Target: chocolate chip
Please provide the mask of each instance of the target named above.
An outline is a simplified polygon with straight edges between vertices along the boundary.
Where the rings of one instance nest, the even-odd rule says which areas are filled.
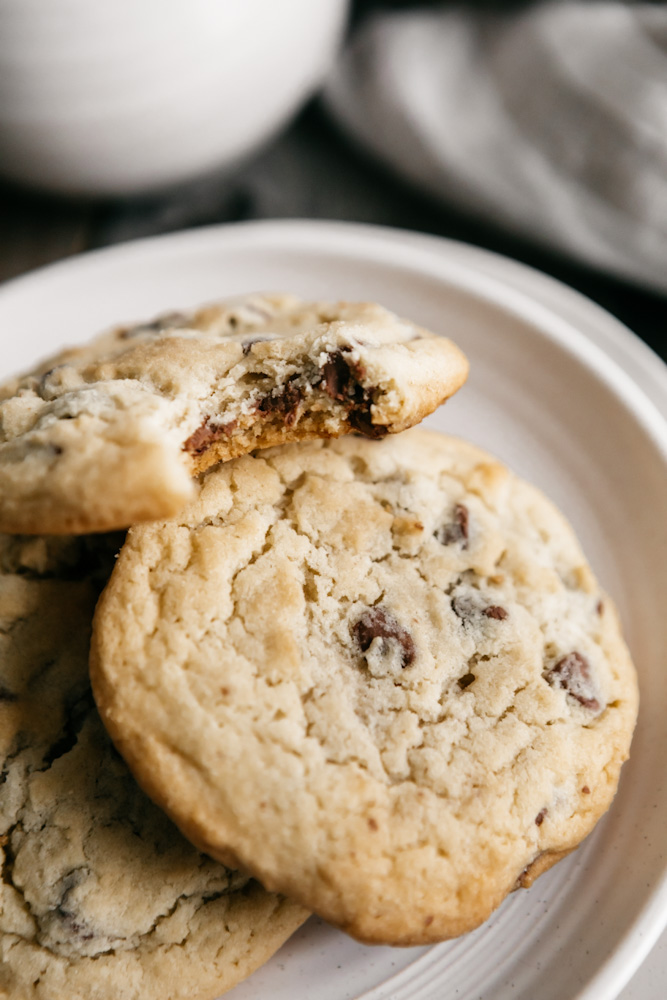
[[[474,673],[467,673],[458,679],[458,683],[461,689],[464,689],[471,685],[476,679]]]
[[[535,823],[538,827],[541,826],[547,814],[548,810],[544,807],[537,815],[535,819]]]
[[[589,786],[585,785],[584,785],[581,790],[583,794],[590,794],[590,790]]]
[[[389,432],[386,426],[373,423],[371,418],[370,411],[357,410],[351,410],[348,415],[348,420],[351,426],[359,433],[369,438],[377,440],[386,437]]]
[[[295,385],[291,379],[286,385],[283,394],[284,403],[285,421],[286,426],[290,427],[294,425],[298,418],[299,407],[303,398],[303,391]]]
[[[577,651],[573,651],[560,659],[545,675],[545,679],[553,686],[565,689],[568,694],[576,700],[584,707],[592,711],[599,711],[601,707],[594,684],[590,674],[590,665],[587,659]]]
[[[328,355],[328,359],[321,369],[322,385],[327,395],[334,400],[342,402],[347,399],[352,387],[352,377],[350,369],[341,352],[337,352]]]
[[[387,427],[373,423],[371,414],[372,392],[362,386],[359,381],[365,376],[365,370],[361,364],[344,357],[345,353],[349,353],[352,348],[343,348],[338,351],[330,353],[320,371],[317,383],[329,397],[343,404],[347,410],[348,421],[354,430],[367,437],[374,439],[382,438],[388,434]]]
[[[508,616],[507,610],[499,606],[492,605],[492,606],[487,607],[483,610],[483,614],[488,618],[499,620],[505,620]]]
[[[229,437],[237,425],[237,421],[233,420],[222,424],[215,424],[211,423],[211,418],[207,417],[203,422],[184,443],[182,449],[193,455],[199,455],[205,452],[211,445],[224,436]]]
[[[452,520],[448,523],[438,528],[434,534],[435,538],[443,545],[460,544],[462,549],[467,549],[469,541],[469,511],[465,505],[457,503],[453,510]]]
[[[371,830],[376,831],[377,831],[378,827],[377,821],[373,818],[372,817],[368,819],[368,825]]]
[[[451,604],[453,610],[457,616],[464,622],[473,620],[481,615],[494,620],[506,620],[509,616],[509,612],[503,607],[496,605],[483,606],[484,597],[480,593],[477,598],[471,594],[459,594],[452,599]]]
[[[265,396],[257,404],[257,410],[261,413],[282,416],[286,426],[291,427],[295,424],[298,418],[300,404],[303,398],[303,392],[295,383],[297,376],[292,376],[277,393]]]
[[[356,623],[352,626],[351,631],[362,652],[367,651],[374,639],[379,638],[386,642],[393,640],[398,643],[401,648],[401,666],[405,668],[411,665],[416,656],[415,642],[410,634],[387,609],[377,606],[367,610]]]

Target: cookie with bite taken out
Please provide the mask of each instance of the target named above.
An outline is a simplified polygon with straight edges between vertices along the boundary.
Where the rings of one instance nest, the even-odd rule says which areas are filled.
[[[336,437],[353,431],[375,439],[417,424],[460,387],[467,375],[467,360],[451,341],[426,331],[372,303],[308,303],[288,295],[247,297],[185,314],[167,314],[150,323],[116,329],[79,348],[66,351],[0,387],[0,531],[24,533],[78,533],[106,531],[177,513],[196,493],[193,477],[212,465],[257,449],[297,440]]]

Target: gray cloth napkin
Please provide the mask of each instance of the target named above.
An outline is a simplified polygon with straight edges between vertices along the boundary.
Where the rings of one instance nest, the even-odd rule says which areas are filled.
[[[375,15],[361,25],[327,85],[325,100],[336,120],[358,141],[413,182],[437,196],[594,265],[658,289],[667,290],[667,6],[613,2],[547,2],[503,17],[445,8]]]

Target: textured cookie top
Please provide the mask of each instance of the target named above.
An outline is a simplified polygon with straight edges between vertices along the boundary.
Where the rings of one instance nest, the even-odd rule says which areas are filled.
[[[378,305],[304,303],[291,296],[256,297],[205,308],[191,314],[168,314],[151,323],[106,333],[83,347],[66,351],[0,389],[0,531],[64,533],[107,530],[176,513],[195,494],[191,476],[215,463],[259,448],[312,437],[335,437],[353,430],[374,438],[403,430],[418,422],[460,387],[467,375],[467,361],[454,344],[401,320]]]
[[[435,433],[415,430],[379,443],[352,438],[275,449],[219,467],[204,476],[200,498],[176,520],[132,529],[96,615],[92,648],[93,689],[112,737],[149,793],[165,806],[188,836],[214,855],[238,863],[362,939],[407,944],[439,939],[468,930],[482,921],[517,883],[523,884],[581,841],[612,800],[638,710],[635,675],[610,600],[602,595],[567,522],[541,494],[474,446]]]
[[[2,880],[0,887],[0,994],[16,1000],[66,998],[70,1000],[145,1000],[149,998],[211,998],[240,980],[272,953],[304,918],[301,909],[263,891],[256,883],[197,852],[138,787],[106,735],[94,707],[87,676],[88,642],[101,572],[113,563],[113,540],[18,538],[0,537],[0,755],[2,762],[0,829]]]

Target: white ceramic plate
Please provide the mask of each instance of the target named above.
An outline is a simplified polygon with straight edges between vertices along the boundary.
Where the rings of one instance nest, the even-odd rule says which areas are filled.
[[[545,490],[570,517],[603,584],[616,598],[639,672],[643,701],[630,764],[626,765],[615,805],[581,849],[540,879],[532,890],[513,894],[484,926],[469,936],[428,949],[366,948],[312,918],[271,962],[233,992],[233,1000],[405,1000],[585,1000],[610,1000],[619,994],[667,923],[667,791],[663,781],[667,752],[667,685],[665,678],[667,563],[667,425],[656,404],[665,405],[667,378],[659,360],[606,313],[551,280],[491,254],[442,240],[342,224],[277,222],[215,228],[134,243],[87,255],[12,282],[0,290],[1,374],[16,370],[67,342],[76,342],[109,324],[251,290],[290,290],[309,297],[375,299],[434,330],[453,336],[470,357],[473,372],[465,389],[429,421],[432,426],[467,437],[492,451]]]

